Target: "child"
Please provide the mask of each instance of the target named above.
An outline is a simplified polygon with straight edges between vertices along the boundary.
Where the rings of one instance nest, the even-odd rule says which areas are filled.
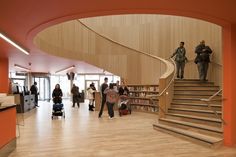
[[[106,94],[106,100],[108,111],[109,117],[111,120],[114,116],[114,112],[113,108],[115,103],[117,102],[118,98],[118,91],[114,89],[114,84],[111,83],[109,86],[109,88],[105,89],[104,94]]]

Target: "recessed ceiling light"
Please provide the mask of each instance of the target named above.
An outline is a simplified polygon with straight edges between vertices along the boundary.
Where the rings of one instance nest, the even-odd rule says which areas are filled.
[[[14,68],[15,67],[22,70],[26,71],[30,71],[30,69],[17,64],[14,64]]]
[[[72,65],[72,66],[65,68],[62,69],[55,72],[55,73],[59,73],[65,71],[71,70],[71,69],[75,68],[75,65]]]
[[[1,33],[0,32],[0,37],[12,45],[18,49],[22,52],[28,55],[29,55],[29,52],[24,49],[10,39]]]

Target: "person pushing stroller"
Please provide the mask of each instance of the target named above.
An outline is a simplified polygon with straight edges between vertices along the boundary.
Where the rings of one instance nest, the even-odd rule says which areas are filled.
[[[61,88],[60,90],[60,85],[58,84],[56,84],[55,89],[54,89],[52,94],[53,102],[54,103],[53,106],[53,110],[58,110],[61,109],[59,110],[63,109],[62,98],[63,94]]]

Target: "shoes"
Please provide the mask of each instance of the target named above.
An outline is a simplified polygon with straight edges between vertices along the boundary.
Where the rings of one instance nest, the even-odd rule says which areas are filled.
[[[109,115],[109,119],[113,119],[115,117],[110,117]]]
[[[98,118],[102,118],[99,114]]]
[[[178,74],[177,77],[178,78],[180,78]]]
[[[94,105],[89,105],[89,111],[94,111],[92,107]]]
[[[37,107],[39,107],[39,105],[34,105]]]

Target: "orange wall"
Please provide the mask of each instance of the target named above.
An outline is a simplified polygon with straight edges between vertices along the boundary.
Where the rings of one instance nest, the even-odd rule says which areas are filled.
[[[223,72],[224,70],[223,83],[223,97],[226,99],[223,104],[223,116],[226,122],[226,125],[224,125],[224,144],[227,146],[232,146],[236,144],[236,69],[235,71],[236,65],[236,25],[228,25],[223,28],[223,63],[224,67]]]
[[[12,109],[5,110],[1,112],[0,113],[0,149],[5,145],[15,138],[16,136],[16,108],[10,108]]]
[[[8,69],[9,66],[8,63],[8,59],[1,59],[0,57],[0,93],[8,93],[9,88],[8,87],[9,84],[8,79],[9,81],[8,76],[9,67]]]

